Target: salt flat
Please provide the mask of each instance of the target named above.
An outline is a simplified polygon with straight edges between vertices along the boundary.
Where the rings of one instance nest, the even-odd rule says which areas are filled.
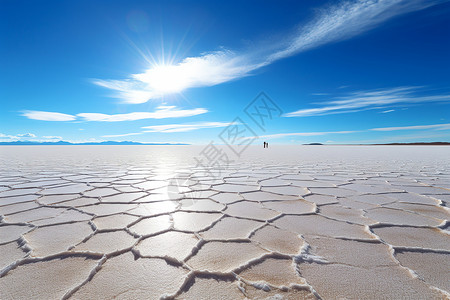
[[[449,233],[450,169],[450,147],[442,146],[272,146],[268,149],[251,145],[239,157],[224,146],[219,147],[231,160],[226,164],[199,164],[197,159],[204,148],[200,146],[2,146],[0,153],[0,299],[267,299],[441,299],[450,297],[450,237]]]

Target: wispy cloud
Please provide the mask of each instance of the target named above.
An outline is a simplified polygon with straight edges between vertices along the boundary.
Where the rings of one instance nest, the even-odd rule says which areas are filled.
[[[117,122],[124,121],[132,121],[146,119],[156,119],[173,118],[188,117],[206,113],[208,112],[205,108],[185,109],[178,109],[174,106],[160,106],[153,112],[137,112],[122,114],[117,114],[111,115],[99,113],[81,113],[76,115],[87,121]]]
[[[331,94],[328,93],[311,93],[312,96],[327,96]]]
[[[140,132],[136,133],[129,133],[123,134],[107,135],[100,136],[103,137],[107,138],[116,137],[121,137],[130,136],[139,135],[143,134],[143,132]]]
[[[49,121],[72,121],[76,120],[109,122],[132,121],[146,119],[154,119],[177,118],[188,117],[206,113],[208,110],[204,108],[184,109],[180,109],[175,106],[158,106],[154,112],[136,112],[121,114],[117,114],[89,113],[80,113],[76,115],[69,115],[60,113],[37,111],[26,111],[22,115],[30,119]]]
[[[288,42],[286,47],[269,56],[268,60],[273,61],[293,55],[303,51],[318,47],[330,43],[345,40],[351,38],[371,29],[391,18],[398,15],[427,8],[441,1],[403,0],[363,0],[361,1],[341,1],[336,5],[321,9],[319,15],[311,22],[305,26],[300,27]]]
[[[0,133],[0,139],[3,140],[18,140],[20,137],[12,135],[8,135],[6,134]]]
[[[351,140],[343,141],[340,143],[351,144],[386,143],[410,142],[426,142],[447,141],[450,137],[450,133],[430,133],[414,133],[406,135],[395,135],[385,136],[381,138],[361,140],[362,139],[355,140]]]
[[[410,130],[450,130],[450,123],[446,124],[419,125],[399,127],[387,127],[367,129],[360,130],[338,131],[309,132],[304,132],[282,133],[265,135],[257,137],[247,137],[247,139],[276,139],[288,137],[299,136],[307,137],[312,136],[319,136],[341,134],[366,133],[373,131],[387,131]],[[428,136],[433,137],[432,134]],[[422,137],[427,135],[421,135]]]
[[[170,65],[160,65],[156,63],[142,73],[134,74],[125,79],[116,80],[94,79],[93,83],[115,91],[113,96],[121,99],[128,103],[143,103],[167,94],[178,93],[189,88],[211,86],[251,75],[252,71],[268,65],[276,61],[326,44],[351,38],[373,28],[387,20],[398,15],[426,8],[441,1],[401,0],[372,0],[358,1],[344,1],[336,5],[322,8],[317,16],[310,22],[303,26],[299,26],[295,31],[280,42],[272,42],[269,46],[259,47],[239,53],[231,50],[222,50],[210,52],[196,57],[189,57],[176,64]]]
[[[0,133],[0,139],[10,141],[24,140],[28,140],[37,141],[36,137],[38,136],[32,133],[22,133],[14,135],[11,135]],[[61,137],[51,136],[44,136],[41,138],[48,139],[62,139]],[[41,140],[37,140],[39,141],[41,141]]]
[[[201,123],[179,124],[158,125],[142,127],[144,129],[148,129],[144,132],[162,132],[166,133],[177,132],[184,132],[196,130],[200,129],[213,128],[225,127],[230,125],[232,123],[226,122],[201,122]]]
[[[387,127],[357,130],[329,131],[307,132],[299,132],[281,133],[265,135],[254,137],[246,137],[242,139],[264,139],[268,140],[299,136],[304,137],[334,135],[341,135],[357,133],[367,133],[371,131],[386,131],[409,130],[450,130],[450,123],[446,124],[419,125],[399,127]],[[146,126],[141,128],[148,129],[141,132],[110,135],[104,135],[101,137],[107,138],[140,135],[146,133],[153,132],[168,133],[185,132],[202,129],[224,127],[228,126],[233,123],[223,122],[202,122],[198,123],[173,124]],[[421,135],[422,137],[427,135]],[[429,137],[433,137],[431,134]]]
[[[55,112],[37,111],[28,110],[22,112],[22,115],[30,119],[48,121],[72,121],[76,119],[76,116],[62,113]]]
[[[445,130],[450,130],[450,123],[446,123],[448,124],[443,124],[423,125],[406,126],[400,127],[391,127],[377,128],[373,128],[369,130],[373,131],[390,131],[409,130],[421,130],[426,129]]]
[[[285,133],[279,133],[277,134],[263,135],[255,138],[260,139],[275,139],[288,137],[297,136],[301,136],[305,137],[312,136],[320,136],[334,134],[348,134],[360,132],[362,131],[328,131],[326,132],[305,132]],[[256,137],[249,137],[246,139],[251,139]]]
[[[185,59],[177,65],[156,65],[150,68],[143,73],[130,75],[130,78],[123,80],[103,80],[97,79],[92,82],[98,85],[116,91],[115,97],[125,100],[128,103],[144,103],[151,99],[159,98],[167,94],[178,93],[188,88],[194,87],[211,86],[215,85],[245,76],[256,67],[248,64],[244,57],[237,56],[233,51],[227,50],[222,50],[205,54],[198,57],[189,57]]]
[[[166,133],[187,132],[201,129],[214,128],[224,127],[228,126],[234,123],[226,122],[199,122],[197,123],[171,124],[146,126],[142,127],[143,131],[141,132],[128,133],[122,134],[106,135],[100,136],[106,138],[110,138],[130,136],[140,135],[146,133],[151,133],[153,132]]]
[[[29,133],[25,133],[24,134],[20,134],[16,135],[19,137],[30,138],[35,138],[36,136],[35,134]]]
[[[396,111],[393,109],[389,109],[391,110],[388,110],[380,112],[380,113],[384,114]]]
[[[62,137],[60,136],[44,136],[42,137],[46,139],[57,140],[62,140]]]
[[[316,116],[343,113],[353,112],[370,109],[378,109],[381,107],[412,103],[437,102],[450,101],[450,94],[424,95],[420,95],[421,87],[410,86],[385,89],[353,92],[345,96],[333,98],[334,100],[321,103],[321,107],[304,109],[299,110],[285,114],[284,117],[299,117]]]

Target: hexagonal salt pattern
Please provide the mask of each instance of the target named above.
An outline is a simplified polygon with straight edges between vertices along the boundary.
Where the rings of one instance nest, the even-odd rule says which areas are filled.
[[[413,298],[440,299],[449,296],[448,276],[450,251],[450,239],[448,230],[450,191],[450,161],[436,148],[424,147],[422,152],[408,152],[407,148],[335,147],[273,147],[263,150],[252,147],[225,169],[202,169],[193,159],[203,148],[192,146],[104,147],[95,148],[64,148],[57,152],[41,149],[39,161],[31,148],[4,148],[0,156],[0,298],[93,299],[333,299]]]

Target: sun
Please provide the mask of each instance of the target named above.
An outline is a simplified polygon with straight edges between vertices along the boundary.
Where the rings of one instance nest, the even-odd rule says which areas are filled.
[[[189,73],[180,65],[162,64],[158,64],[153,66],[144,73],[135,75],[135,79],[143,82],[149,86],[156,94],[160,94],[162,95],[166,94],[179,93],[188,87],[190,82]]]

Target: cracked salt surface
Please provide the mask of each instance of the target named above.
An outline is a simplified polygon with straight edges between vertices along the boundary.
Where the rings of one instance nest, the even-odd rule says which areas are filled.
[[[436,299],[449,298],[450,242],[449,226],[450,166],[447,147],[310,147],[304,146],[260,148],[252,146],[226,170],[202,170],[193,159],[203,148],[194,146],[104,147],[26,147],[1,147],[0,159],[0,299],[70,299],[334,299],[338,298],[363,299]]]

